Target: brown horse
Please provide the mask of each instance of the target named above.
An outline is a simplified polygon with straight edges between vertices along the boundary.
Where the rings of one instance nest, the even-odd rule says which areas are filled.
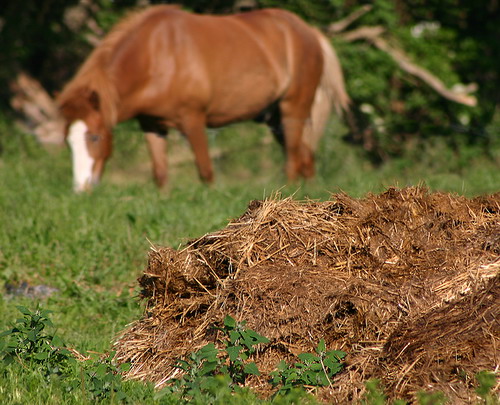
[[[167,180],[166,136],[168,128],[176,128],[186,136],[193,150],[201,179],[207,182],[214,180],[205,128],[222,126],[237,121],[260,118],[270,124],[276,136],[283,141],[287,157],[286,172],[289,180],[300,176],[309,177],[314,176],[314,152],[332,106],[340,113],[349,103],[339,62],[328,40],[317,30],[309,26],[294,14],[280,9],[267,9],[226,16],[194,15],[173,6],[160,5],[148,8],[130,15],[118,24],[92,53],[58,97],[60,109],[66,121],[66,136],[72,150],[75,191],[87,189],[99,181],[106,161],[112,150],[112,127],[119,122],[136,117],[145,133],[153,163],[153,173],[157,184],[162,187]]]

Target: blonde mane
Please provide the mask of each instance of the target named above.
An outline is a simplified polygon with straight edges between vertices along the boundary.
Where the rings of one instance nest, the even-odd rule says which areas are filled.
[[[87,90],[99,94],[99,107],[104,119],[106,125],[110,127],[114,126],[117,122],[117,107],[119,100],[119,96],[115,84],[108,75],[107,67],[114,50],[119,43],[128,33],[132,31],[146,19],[153,14],[171,9],[177,9],[180,7],[173,5],[161,5],[141,10],[131,12],[113,27],[98,46],[94,49],[69,83],[67,83],[57,99],[58,105],[61,106],[68,102],[68,103],[83,90]]]

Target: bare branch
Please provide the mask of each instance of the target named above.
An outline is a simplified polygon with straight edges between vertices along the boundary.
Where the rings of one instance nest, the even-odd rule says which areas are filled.
[[[344,31],[350,24],[371,10],[374,7],[371,5],[364,5],[345,18],[336,22],[332,23],[328,26],[327,33],[331,35]]]
[[[57,108],[54,102],[48,94],[42,87],[39,82],[35,80],[24,72],[21,72],[11,84],[11,88],[15,94],[14,98],[12,100],[12,104],[15,106],[20,106],[24,101],[28,100],[38,106],[38,112],[29,115],[29,118],[40,121],[43,119],[54,117],[57,115]]]
[[[64,125],[55,102],[45,90],[38,81],[34,79],[22,71],[10,84],[13,95],[10,101],[13,108],[26,118],[20,125],[27,131],[33,132],[42,143],[52,143],[61,144],[64,139]]]
[[[353,42],[359,40],[366,40],[371,41],[375,38],[380,36],[385,32],[385,28],[381,26],[365,26],[343,33],[338,36],[348,42]]]
[[[95,19],[91,18],[89,18],[86,22],[86,26],[91,32],[85,35],[86,40],[93,46],[96,47],[101,41],[105,34],[104,30],[98,25]]]
[[[382,51],[390,55],[399,66],[403,70],[412,75],[417,77],[432,88],[443,97],[449,100],[472,107],[477,105],[477,98],[467,93],[477,90],[477,85],[473,84],[468,85],[456,86],[452,89],[448,89],[443,82],[429,71],[413,63],[403,50],[391,47],[386,40],[380,36],[385,31],[383,27],[379,26],[363,27],[343,34],[340,36],[345,40],[350,42],[363,39],[369,42]]]

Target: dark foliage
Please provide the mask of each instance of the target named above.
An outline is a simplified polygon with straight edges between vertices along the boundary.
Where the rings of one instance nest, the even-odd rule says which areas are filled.
[[[480,146],[483,153],[488,153],[496,143],[500,120],[498,109],[500,94],[498,71],[500,5],[494,0],[482,2],[467,0],[416,0],[404,1],[380,0],[373,4],[373,9],[347,28],[380,25],[386,29],[384,39],[407,53],[412,60],[436,76],[449,88],[475,82],[478,86],[476,107],[464,106],[445,99],[419,79],[401,70],[390,56],[365,41],[346,42],[337,37],[333,40],[345,72],[348,90],[353,101],[353,113],[357,128],[348,139],[363,146],[378,161],[409,152],[417,153],[429,137],[441,137],[455,150],[471,144]],[[22,69],[38,79],[51,94],[60,89],[71,76],[92,48],[88,37],[97,33],[86,23],[92,19],[103,34],[127,11],[139,4],[133,0],[93,0],[82,2],[75,0],[28,0],[21,2],[3,2],[0,9],[0,109],[8,108],[10,80]],[[349,15],[363,5],[373,3],[362,0],[283,0],[183,0],[175,2],[195,12],[228,13],[255,7],[282,7],[297,13],[309,22],[322,28]],[[150,4],[169,3],[174,1],[151,0]]]

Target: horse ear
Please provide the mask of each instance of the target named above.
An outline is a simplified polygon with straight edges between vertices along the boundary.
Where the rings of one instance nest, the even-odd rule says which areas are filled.
[[[96,91],[85,88],[79,88],[63,94],[63,98],[58,98],[59,109],[65,118],[69,120],[72,120],[86,116],[92,110],[98,111],[100,107],[100,100],[99,95]]]
[[[59,102],[58,108],[62,115],[66,118],[70,119],[76,116],[78,110],[77,106],[69,100],[64,100],[63,102]]]
[[[100,108],[100,100],[99,95],[96,91],[92,90],[90,93],[89,100],[91,105],[95,110],[99,110]]]

